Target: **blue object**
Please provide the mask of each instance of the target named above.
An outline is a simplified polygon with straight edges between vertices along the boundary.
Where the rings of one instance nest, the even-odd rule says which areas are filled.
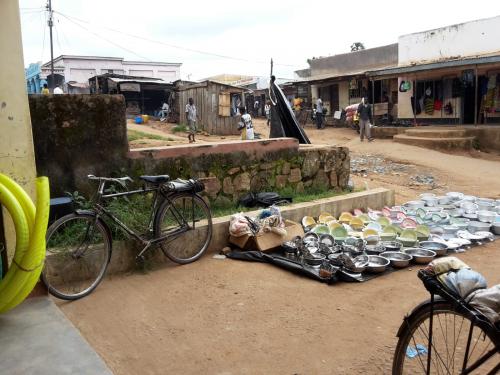
[[[141,116],[137,116],[136,118],[135,116],[135,123],[138,124],[142,124],[143,122],[143,120]]]
[[[417,344],[415,348],[411,346],[408,346],[406,350],[406,356],[409,358],[414,358],[419,355],[423,355],[428,353],[426,347],[420,344]]]

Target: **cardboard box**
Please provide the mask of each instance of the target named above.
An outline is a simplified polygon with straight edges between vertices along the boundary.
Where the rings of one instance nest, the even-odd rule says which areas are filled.
[[[249,250],[269,251],[281,246],[282,242],[290,240],[296,236],[303,236],[304,232],[301,224],[289,220],[285,220],[285,228],[287,232],[287,235],[283,237],[273,232],[263,233],[257,236],[247,235],[236,237],[230,236],[229,241],[230,243],[235,245],[242,249]]]

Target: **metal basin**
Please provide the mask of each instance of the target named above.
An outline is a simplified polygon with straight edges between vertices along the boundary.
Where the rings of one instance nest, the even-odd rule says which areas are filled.
[[[365,252],[369,255],[379,255],[383,252],[387,250],[386,249],[380,242],[379,244],[371,245],[366,245],[365,248]]]
[[[411,255],[400,252],[388,251],[390,252],[385,252],[381,254],[381,256],[389,260],[392,266],[396,268],[403,268],[408,266],[413,257]]]
[[[420,243],[420,247],[427,250],[430,250],[436,253],[436,256],[442,256],[446,254],[449,247],[445,244],[440,242],[430,241],[423,241],[421,242]]]
[[[359,273],[365,271],[366,267],[369,263],[369,259],[367,255],[360,255],[353,259],[352,262],[353,264],[349,267],[348,268],[349,271]]]
[[[491,224],[489,223],[485,223],[477,221],[470,221],[467,228],[469,232],[474,233],[477,231],[488,231],[490,230]]]
[[[371,255],[368,256],[369,260],[366,270],[369,272],[376,273],[381,273],[385,271],[390,262],[389,260],[381,256]]]
[[[391,241],[382,241],[384,242],[380,242],[380,245],[385,247],[385,250],[388,251],[399,251],[403,246],[401,242]]]
[[[320,266],[322,262],[326,259],[326,256],[324,254],[318,253],[313,253],[315,254],[310,254],[304,257],[304,259],[305,263],[311,266]]]
[[[421,248],[409,248],[402,251],[406,254],[408,254],[412,256],[414,261],[419,264],[427,264],[433,260],[435,258],[436,254],[434,251]]]

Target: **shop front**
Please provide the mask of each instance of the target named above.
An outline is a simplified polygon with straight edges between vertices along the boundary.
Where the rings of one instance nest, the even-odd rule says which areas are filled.
[[[486,57],[447,61],[436,63],[424,64],[374,71],[366,73],[376,82],[384,78],[392,78],[397,77],[397,99],[392,111],[397,117],[396,123],[414,123],[419,125],[436,124],[485,124],[500,123],[500,55]],[[391,84],[391,98],[393,95],[393,84]],[[375,97],[375,107],[377,111],[377,97]]]

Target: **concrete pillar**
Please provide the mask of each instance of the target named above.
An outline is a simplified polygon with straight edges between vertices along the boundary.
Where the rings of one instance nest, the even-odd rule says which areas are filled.
[[[311,85],[311,96],[312,104],[314,104],[318,98],[319,94],[318,86],[316,85]]]
[[[0,62],[0,171],[16,180],[27,192],[34,199],[36,170],[32,134],[24,68],[19,8],[18,0],[1,0],[0,5],[0,14],[2,14],[2,22],[0,22],[0,50],[9,52],[4,54]],[[8,253],[11,257],[15,241],[13,227],[9,215],[4,212],[3,216]]]

